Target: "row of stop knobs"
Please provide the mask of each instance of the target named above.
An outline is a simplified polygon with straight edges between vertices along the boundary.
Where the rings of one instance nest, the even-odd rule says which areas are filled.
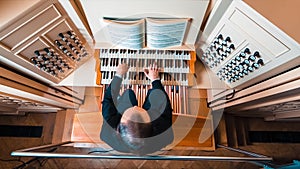
[[[46,72],[54,76],[57,76],[59,72],[60,73],[64,73],[66,69],[67,70],[71,69],[71,67],[67,62],[67,61],[60,56],[56,53],[55,53],[53,49],[49,48],[45,48],[42,50],[38,50],[34,51],[35,56],[33,57],[31,57],[30,61],[37,67]]]
[[[224,66],[217,72],[217,76],[222,80],[224,80],[228,82],[228,83],[232,83],[237,81],[243,78],[248,75],[252,72],[258,69],[262,66],[264,65],[264,63],[263,59],[258,51],[256,51],[252,54],[249,48],[246,48],[236,56],[234,57]]]
[[[79,61],[84,57],[88,56],[88,52],[87,52],[85,47],[74,32],[72,31],[66,31],[68,32],[60,33],[57,35],[61,38],[60,40],[58,39],[54,41],[54,42],[61,51],[70,58],[74,61]]]
[[[222,34],[219,34],[207,48],[203,54],[201,58],[210,68],[213,68],[217,66],[229,56],[235,48],[234,44],[232,43],[232,39],[229,37],[224,38]]]

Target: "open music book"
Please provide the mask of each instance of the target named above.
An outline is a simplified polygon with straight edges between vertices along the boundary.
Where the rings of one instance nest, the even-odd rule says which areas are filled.
[[[183,45],[183,43],[188,25],[192,18],[154,18],[132,19],[119,19],[115,18],[103,17],[104,21],[108,23],[108,28],[112,43],[117,46],[120,47],[134,49],[141,49],[145,47],[159,49],[168,47],[179,46]]]

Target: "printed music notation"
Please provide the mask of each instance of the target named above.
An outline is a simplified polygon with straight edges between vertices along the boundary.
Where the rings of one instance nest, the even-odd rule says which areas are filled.
[[[154,18],[150,17],[144,18],[120,18],[104,17],[103,19],[107,25],[112,44],[113,44],[119,47],[134,49],[141,49],[145,47],[159,49],[165,48],[167,47],[182,46],[184,42],[184,38],[187,30],[188,25],[190,24],[191,18]]]

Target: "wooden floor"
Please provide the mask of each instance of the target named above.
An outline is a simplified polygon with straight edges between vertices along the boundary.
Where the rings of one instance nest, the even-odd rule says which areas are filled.
[[[259,168],[258,166],[248,163],[221,162],[211,161],[153,161],[140,160],[142,161],[134,160],[110,160],[88,159],[60,159],[57,158],[53,159],[39,159],[40,162],[36,161],[25,168],[30,169],[46,168],[53,169],[79,169],[117,168],[133,169],[138,168],[146,168],[153,169],[157,168],[174,169],[220,169],[255,169]],[[43,134],[41,138],[24,138],[4,137],[0,137],[0,158],[5,160],[12,159],[19,159],[9,156],[11,152],[18,149],[26,148],[50,143],[54,126],[55,114],[50,113],[42,114],[32,113],[25,116],[0,116],[0,125],[6,124],[15,125],[17,124],[22,125],[44,126]],[[273,157],[277,162],[286,163],[290,163],[294,159],[300,159],[300,144],[255,144],[253,145],[239,148]],[[218,149],[214,151],[184,150],[174,150],[163,152],[163,154],[172,155],[198,155],[221,156],[241,156],[241,154],[222,149]],[[97,150],[97,148],[88,149],[86,148],[60,147],[56,152],[79,153],[86,153]],[[22,163],[16,161],[6,162],[0,161],[0,169],[10,169],[22,164]],[[22,157],[21,160],[25,162],[33,158],[26,158]]]

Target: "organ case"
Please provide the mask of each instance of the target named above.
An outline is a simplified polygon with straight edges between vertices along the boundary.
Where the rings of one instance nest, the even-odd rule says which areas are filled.
[[[90,45],[69,17],[64,9],[58,1],[41,1],[32,6],[31,8],[15,18],[0,28],[0,47],[1,59],[5,64],[15,68],[22,72],[51,84],[57,84],[65,78],[87,60],[91,57],[92,51]]]
[[[244,1],[233,0],[230,5],[219,2],[219,6],[215,7],[217,9],[210,17],[210,21],[207,25],[201,38],[203,40],[200,45],[199,50],[199,56],[203,63],[221,80],[229,87],[238,90],[248,87],[299,65],[300,61],[299,57],[300,49],[299,43],[298,43],[249,6]],[[227,7],[226,11],[222,10]],[[219,19],[217,23],[214,21]]]

